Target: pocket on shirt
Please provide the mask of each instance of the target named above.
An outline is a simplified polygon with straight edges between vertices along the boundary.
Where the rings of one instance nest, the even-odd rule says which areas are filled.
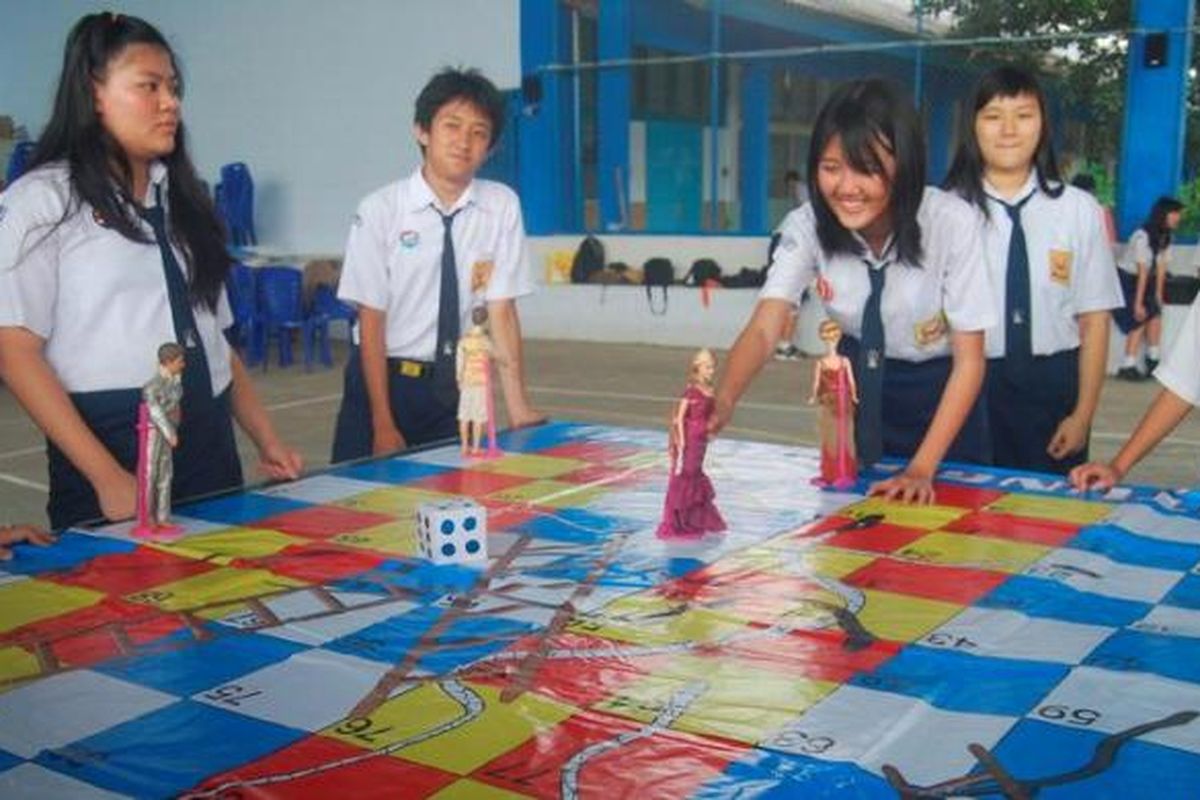
[[[913,327],[914,342],[918,348],[926,348],[938,345],[945,339],[949,331],[948,319],[943,311],[938,311],[935,315],[925,320],[917,322]]]

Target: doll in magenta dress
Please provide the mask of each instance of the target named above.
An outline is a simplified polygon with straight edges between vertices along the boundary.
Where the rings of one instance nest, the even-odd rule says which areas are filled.
[[[708,436],[707,427],[714,406],[713,387],[717,360],[711,351],[703,348],[693,357],[689,373],[688,386],[680,400],[673,418],[670,439],[670,474],[663,515],[657,534],[660,538],[675,539],[683,538],[694,539],[703,537],[706,533],[724,531],[726,526],[714,503],[715,493],[711,482],[703,471]]]
[[[819,403],[818,420],[818,436],[820,443],[820,476],[812,482],[818,485],[844,489],[854,486],[857,476],[857,464],[855,455],[853,421],[858,398],[851,362],[836,351],[842,335],[841,327],[834,320],[824,320],[818,330],[820,338],[826,343],[827,353],[814,364],[813,384],[809,404]]]

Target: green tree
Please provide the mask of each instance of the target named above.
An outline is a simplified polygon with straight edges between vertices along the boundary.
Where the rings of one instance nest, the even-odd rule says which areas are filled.
[[[1017,62],[1038,72],[1057,90],[1069,119],[1083,123],[1075,128],[1078,138],[1071,143],[1088,161],[1110,164],[1117,155],[1124,98],[1124,77],[1127,40],[1124,36],[1097,37],[1089,34],[1127,30],[1131,19],[1131,0],[914,0],[914,8],[927,15],[947,14],[951,20],[954,38],[1005,37],[1010,42],[969,46],[965,59],[982,67],[1001,61]],[[1020,41],[1031,36],[1063,36],[1055,41]]]

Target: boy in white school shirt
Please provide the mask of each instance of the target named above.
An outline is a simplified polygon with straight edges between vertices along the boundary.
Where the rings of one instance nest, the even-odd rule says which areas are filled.
[[[477,71],[447,69],[432,77],[416,100],[413,131],[423,153],[423,164],[409,176],[375,191],[361,202],[351,228],[338,295],[359,308],[357,345],[347,367],[332,453],[333,462],[386,453],[454,436],[457,432],[454,357],[458,336],[467,330],[473,306],[487,304],[510,424],[517,428],[543,420],[526,398],[519,319],[514,300],[532,291],[521,211],[516,194],[504,185],[475,177],[501,135],[504,121],[503,98],[492,83]]]

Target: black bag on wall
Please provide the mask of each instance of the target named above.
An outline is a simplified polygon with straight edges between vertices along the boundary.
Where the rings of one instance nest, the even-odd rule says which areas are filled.
[[[603,244],[594,236],[589,235],[581,243],[573,259],[571,271],[571,282],[576,283],[589,283],[593,274],[603,269],[605,265],[605,253]]]
[[[648,299],[652,313],[664,316],[667,312],[667,287],[674,282],[674,266],[668,258],[656,257],[647,260],[643,266],[644,280]],[[653,287],[661,287],[661,294],[662,300],[661,311],[656,305],[653,293]]]

